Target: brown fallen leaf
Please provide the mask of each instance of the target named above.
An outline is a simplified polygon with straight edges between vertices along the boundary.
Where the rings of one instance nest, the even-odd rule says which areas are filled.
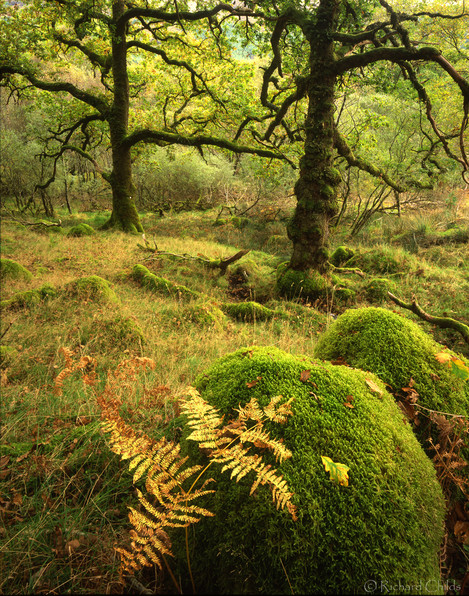
[[[457,521],[454,526],[454,532],[456,539],[459,543],[465,544],[469,544],[469,522],[463,521]]]
[[[247,388],[251,388],[255,386],[258,382],[258,381],[262,379],[262,376],[258,376],[256,379],[250,382],[246,382],[246,384]]]
[[[377,393],[379,398],[381,398],[383,394],[383,392],[379,386],[372,380],[368,379],[366,379],[366,383],[370,389],[373,393]]]
[[[311,370],[305,370],[301,372],[300,377],[300,381],[304,382],[308,381],[309,378],[311,374]]]

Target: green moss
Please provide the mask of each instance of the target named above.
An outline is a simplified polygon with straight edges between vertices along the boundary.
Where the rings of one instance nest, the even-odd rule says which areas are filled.
[[[354,256],[355,250],[343,245],[337,247],[333,252],[330,257],[330,261],[334,266],[338,267],[346,263],[350,259]]]
[[[365,252],[359,253],[358,252],[347,261],[347,267],[358,267],[367,273],[392,274],[409,271],[409,265],[405,258],[398,259],[396,254],[390,248],[374,248]]]
[[[57,289],[49,283],[46,283],[38,289],[41,296],[43,299],[57,297],[58,293]]]
[[[235,319],[244,321],[245,322],[251,322],[269,320],[275,315],[274,311],[254,301],[246,301],[248,302],[232,303],[226,303],[222,304],[221,308],[227,315]]]
[[[131,275],[132,278],[137,281],[144,287],[149,290],[160,294],[183,299],[193,299],[198,298],[202,295],[199,292],[192,290],[183,285],[175,283],[165,278],[159,277],[150,272],[147,268],[142,265],[138,264],[133,267]]]
[[[413,378],[413,387],[419,395],[418,403],[430,409],[469,416],[469,385],[452,373],[448,366],[437,361],[435,355],[445,350],[415,323],[386,309],[371,307],[345,311],[320,338],[315,351],[316,356],[326,360],[333,360],[342,357],[350,366],[373,372],[396,392],[409,385]]]
[[[92,275],[92,276],[80,278],[69,283],[65,287],[65,294],[80,300],[91,300],[97,302],[117,302],[117,297],[109,281],[108,281],[97,275]]]
[[[237,266],[232,270],[231,274],[236,276],[241,277],[245,280],[244,286],[249,290],[251,296],[255,301],[262,302],[272,298],[275,288],[275,270],[272,266],[272,256],[264,253],[258,253],[252,258],[244,259],[242,263]]]
[[[19,292],[14,295],[11,299],[0,301],[0,307],[3,309],[9,309],[13,310],[18,309],[25,308],[25,307],[29,308],[36,305],[42,300],[42,294],[37,290],[26,290],[28,291]]]
[[[7,366],[17,357],[18,353],[16,349],[10,346],[0,345],[0,366],[4,367]]]
[[[298,521],[293,522],[287,512],[275,510],[269,490],[265,486],[248,496],[253,479],[249,475],[236,483],[212,465],[209,470],[216,480],[216,493],[203,502],[216,516],[205,518],[189,533],[191,564],[198,591],[206,593],[304,594],[311,593],[364,593],[366,580],[384,581],[388,585],[416,585],[432,581],[432,592],[439,579],[438,551],[443,532],[444,500],[433,468],[411,431],[402,421],[402,414],[379,380],[358,370],[314,362],[306,357],[295,357],[275,348],[250,347],[239,350],[216,361],[195,383],[202,396],[230,418],[237,407],[255,396],[264,407],[272,396],[294,397],[293,416],[284,427],[273,423],[268,427],[272,435],[283,440],[294,456],[280,465],[272,461],[287,481],[298,509]],[[349,467],[350,486],[335,485],[325,471],[320,456],[326,456]],[[191,441],[182,441],[195,461],[206,461]],[[379,384],[383,393],[381,397],[371,392],[366,382],[367,377]],[[184,551],[184,537],[174,540],[176,551]],[[310,377],[303,383],[301,373],[310,370]],[[353,396],[353,409],[343,406]]]
[[[388,298],[387,293],[390,292],[394,292],[396,287],[395,283],[393,281],[386,278],[373,278],[366,283],[365,287],[365,291],[367,299],[371,302],[383,302]]]
[[[281,235],[273,235],[268,238],[265,247],[268,251],[278,253],[288,253],[291,249],[291,242],[287,236]]]
[[[306,272],[290,269],[283,264],[277,269],[277,288],[280,294],[288,299],[297,298],[302,298],[314,300],[325,296],[329,288],[327,281],[321,274],[315,271]]]
[[[191,324],[203,328],[221,330],[226,324],[227,320],[223,311],[219,308],[209,303],[202,303],[200,304],[196,304],[185,306],[182,312],[182,320]]]
[[[76,237],[89,236],[96,233],[94,229],[86,223],[81,223],[72,227],[67,233],[67,237]]]
[[[311,307],[296,302],[284,300],[272,300],[264,305],[273,310],[275,318],[282,320],[287,321],[296,328],[301,329],[302,335],[310,335],[319,333],[328,323],[330,319],[328,315]]]
[[[28,281],[32,279],[32,273],[27,269],[23,266],[15,261],[8,259],[1,258],[0,261],[0,277],[6,279],[22,279]]]
[[[233,226],[238,229],[243,229],[247,227],[250,223],[250,219],[245,217],[238,217],[234,216],[236,217],[232,217],[230,221]]]
[[[341,304],[346,305],[350,305],[356,302],[356,292],[354,289],[345,287],[339,287],[334,290],[334,299]]]

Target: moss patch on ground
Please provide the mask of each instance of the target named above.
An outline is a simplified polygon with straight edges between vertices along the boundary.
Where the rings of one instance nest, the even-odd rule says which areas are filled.
[[[10,259],[2,258],[0,261],[0,278],[5,279],[22,279],[28,281],[32,279],[32,273],[26,268],[20,264],[15,261]]]

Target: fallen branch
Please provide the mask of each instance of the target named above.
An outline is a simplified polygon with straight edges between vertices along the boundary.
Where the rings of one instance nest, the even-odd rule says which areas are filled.
[[[220,275],[225,275],[228,266],[234,262],[240,259],[245,255],[251,251],[249,250],[241,250],[234,255],[223,259],[211,259],[201,256],[194,256],[186,253],[182,254],[172,253],[165,251],[159,250],[154,239],[154,247],[151,247],[149,242],[143,237],[145,245],[137,244],[138,247],[144,251],[152,253],[151,258],[157,258],[165,256],[171,257],[176,259],[198,261],[207,267],[213,269],[220,269]]]
[[[365,279],[366,275],[361,269],[357,268],[337,267],[333,266],[333,270],[334,272],[345,273],[354,273],[360,276],[361,277]]]
[[[60,219],[56,222],[47,222],[43,220],[41,220],[37,222],[29,222],[13,218],[10,220],[4,220],[7,222],[13,221],[12,222],[27,226],[42,226],[40,225],[47,227],[62,227],[62,223]]]
[[[419,305],[416,300],[415,296],[412,296],[412,303],[405,303],[390,292],[388,292],[389,298],[398,305],[411,311],[422,319],[441,328],[449,328],[458,331],[466,342],[469,343],[469,326],[465,325],[465,324],[448,317],[435,317],[425,312]]]

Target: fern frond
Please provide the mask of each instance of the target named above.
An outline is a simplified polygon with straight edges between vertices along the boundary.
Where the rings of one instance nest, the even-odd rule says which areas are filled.
[[[287,420],[288,416],[294,415],[293,414],[291,407],[294,398],[291,398],[277,407],[278,402],[283,399],[283,395],[279,395],[272,398],[269,404],[263,410],[265,415],[268,419],[272,421],[280,424],[284,424]]]
[[[224,420],[219,415],[218,410],[206,402],[194,388],[189,387],[188,392],[191,398],[182,401],[181,405],[181,409],[188,417],[187,425],[195,430],[186,438],[199,442],[201,448],[213,449],[217,447],[217,440],[219,435],[218,428]]]
[[[253,420],[257,422],[262,423],[264,416],[263,412],[255,398],[251,398],[251,400],[243,407],[240,406],[236,411],[238,412],[238,417],[241,422],[249,420]]]
[[[277,461],[281,462],[291,457],[292,455],[291,451],[286,448],[281,442],[270,437],[270,433],[263,428],[256,425],[250,429],[246,429],[243,433],[239,435],[239,438],[242,443],[250,442],[256,446],[264,449],[268,449],[272,451]]]

